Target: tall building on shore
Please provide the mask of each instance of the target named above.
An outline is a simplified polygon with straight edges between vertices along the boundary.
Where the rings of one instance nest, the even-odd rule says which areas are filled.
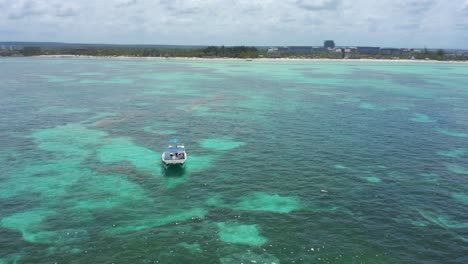
[[[329,49],[328,48],[332,49],[335,48],[335,44],[333,40],[325,40],[324,43],[324,48],[325,48]]]

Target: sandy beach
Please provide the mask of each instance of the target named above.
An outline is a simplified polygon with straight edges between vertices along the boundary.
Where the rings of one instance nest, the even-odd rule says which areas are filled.
[[[285,62],[289,61],[302,62],[376,62],[399,63],[437,63],[448,64],[446,63],[455,64],[468,64],[468,61],[448,61],[405,59],[344,59],[310,58],[254,58],[250,59],[236,58],[209,58],[187,57],[143,57],[121,56],[96,56],[74,55],[41,55],[32,57],[39,58],[76,58],[99,59],[133,60],[142,60],[146,61],[151,60],[180,60],[203,61],[268,61],[268,62],[272,61]]]

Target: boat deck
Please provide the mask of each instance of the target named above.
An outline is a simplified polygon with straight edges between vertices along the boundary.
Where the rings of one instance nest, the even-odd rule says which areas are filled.
[[[185,154],[183,153],[173,153],[165,152],[164,155],[164,160],[181,160],[185,159]],[[177,155],[178,154],[180,155]]]
[[[163,159],[168,161],[171,160],[185,160],[186,158],[185,148],[183,147],[170,147],[166,149],[163,156]]]

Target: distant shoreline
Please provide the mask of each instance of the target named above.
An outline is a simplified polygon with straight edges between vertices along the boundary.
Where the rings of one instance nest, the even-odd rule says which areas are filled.
[[[99,56],[77,55],[40,55],[36,56],[30,56],[36,58],[78,58],[101,59],[131,60],[181,60],[206,61],[275,61],[293,61],[322,62],[380,62],[403,63],[426,63],[459,64],[468,64],[468,61],[447,61],[429,60],[395,59],[396,60],[388,59],[339,59],[317,58],[246,58],[211,58],[189,57],[143,57],[121,56]]]

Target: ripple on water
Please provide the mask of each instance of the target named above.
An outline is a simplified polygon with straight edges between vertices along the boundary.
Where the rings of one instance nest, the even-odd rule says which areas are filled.
[[[233,209],[251,211],[262,211],[278,213],[289,213],[296,210],[299,210],[301,207],[299,199],[295,197],[287,197],[276,194],[273,195],[264,193],[254,193],[254,194],[244,197],[241,200]]]
[[[360,103],[358,107],[362,109],[370,110],[374,110],[378,111],[385,110],[385,108],[379,106],[371,103],[362,102],[364,103]]]
[[[361,102],[361,99],[356,97],[351,97],[349,96],[339,100],[339,104],[350,103],[357,103]]]
[[[433,224],[437,225],[444,228],[451,229],[461,229],[468,228],[468,223],[463,223],[457,222],[452,220],[448,217],[444,215],[434,215],[436,214],[430,212],[417,209],[418,213],[426,220]]]
[[[58,254],[56,253],[65,254],[69,253],[73,254],[77,254],[82,253],[82,251],[81,249],[70,246],[64,245],[66,246],[60,246],[58,247],[52,246],[48,248],[47,247],[47,252],[49,255]]]
[[[26,162],[22,164],[13,172],[12,177],[2,184],[7,189],[0,193],[0,197],[11,197],[17,195],[32,193],[39,195],[39,198],[48,198],[55,200],[66,192],[67,188],[77,182],[81,177],[94,174],[94,172],[88,169],[81,167],[81,163],[93,153],[93,148],[102,143],[102,139],[108,134],[98,130],[88,129],[80,124],[67,124],[67,125],[35,131],[31,136],[39,149],[46,151],[53,155],[45,162]]]
[[[79,82],[80,84],[87,85],[103,85],[108,84],[119,85],[123,85],[135,83],[133,79],[125,78],[120,78],[102,79],[91,79],[87,78],[89,79],[80,79]]]
[[[468,170],[465,168],[457,164],[446,164],[446,168],[450,171],[454,173],[459,174],[468,175]]]
[[[24,240],[33,243],[49,243],[53,242],[54,237],[54,233],[47,231],[42,231],[42,225],[46,219],[56,214],[56,212],[52,210],[44,209],[34,209],[18,213],[5,217],[0,221],[0,225],[4,228],[17,231],[21,233]]]
[[[107,139],[107,133],[102,131],[93,129],[89,129],[80,124],[70,124],[40,131],[33,134],[33,137],[38,144],[39,148],[53,152],[58,153],[56,161],[51,161],[45,166],[49,170],[55,171],[59,174],[46,177],[42,177],[39,186],[52,181],[48,186],[53,186],[55,181],[55,188],[49,188],[52,190],[42,190],[48,193],[62,185],[68,186],[80,178],[86,178],[88,184],[83,188],[88,188],[88,192],[111,193],[123,197],[120,201],[114,200],[107,200],[105,205],[101,202],[97,202],[91,206],[106,207],[111,206],[124,200],[128,200],[130,197],[142,199],[144,191],[136,185],[121,177],[110,175],[104,176],[80,166],[80,162],[94,155],[95,149],[99,150],[103,161],[120,161],[126,158],[133,162],[134,155],[138,155],[139,162],[134,162],[136,168],[147,168],[146,161],[151,158],[144,158],[154,153],[141,147],[136,146],[129,140],[125,139]],[[82,201],[81,206],[88,206],[86,201]],[[32,170],[41,171],[40,168],[32,167]],[[101,146],[105,142],[110,142],[110,145]],[[114,151],[116,153],[108,153]]]
[[[156,127],[150,126],[148,126],[143,128],[143,131],[150,133],[161,135],[170,135],[177,134],[177,132],[176,130],[160,129]]]
[[[438,129],[437,131],[440,133],[450,136],[455,137],[468,137],[468,134],[460,132],[457,132],[445,129]]]
[[[80,124],[69,124],[62,126],[58,126],[53,128],[40,130],[32,134],[32,137],[41,149],[53,152],[58,153],[64,158],[76,157],[82,159],[83,159],[92,152],[91,147],[101,144],[104,137],[107,136],[107,133],[99,130],[89,129]]]
[[[114,113],[104,112],[100,112],[81,122],[79,122],[83,125],[100,126],[98,125],[105,121],[105,119],[109,118],[113,118],[118,115]]]
[[[258,246],[262,245],[268,241],[265,237],[261,236],[257,225],[243,225],[236,223],[219,223],[217,224],[219,231],[218,235],[221,241],[228,243],[242,244],[252,246]]]
[[[3,149],[1,150],[0,151],[0,163],[2,162],[6,162],[9,160],[16,160],[20,158],[20,153],[16,151],[9,149]]]
[[[333,167],[336,169],[341,170],[348,169],[348,167],[344,165],[340,164],[335,164]]]
[[[21,263],[21,256],[19,255],[5,255],[7,256],[2,256],[0,259],[0,264],[14,264]]]
[[[19,195],[25,195],[33,193],[38,196],[35,198],[47,198],[54,199],[65,193],[68,187],[72,185],[80,179],[82,175],[92,174],[94,172],[79,167],[79,161],[71,159],[69,160],[56,160],[41,164],[25,164],[24,167],[17,168],[9,179],[2,183],[3,190],[0,194],[0,198],[4,198],[13,197]]]
[[[213,207],[221,207],[225,206],[224,202],[221,196],[222,195],[216,194],[218,195],[214,195],[207,199],[206,204],[207,205]]]
[[[440,179],[440,175],[436,173],[420,173],[420,176],[422,176],[422,180],[429,183],[437,183]]]
[[[119,206],[135,204],[136,202],[148,200],[144,189],[139,185],[132,182],[121,176],[105,175],[96,174],[92,177],[87,178],[85,182],[80,185],[80,189],[87,194],[86,197],[79,197],[75,200],[67,200],[73,210],[80,211],[90,211],[106,209],[110,209]]]
[[[380,178],[373,176],[368,176],[370,177],[365,177],[366,180],[371,183],[380,183],[382,180]]]
[[[204,218],[207,213],[206,209],[200,208],[191,208],[193,209],[185,210],[175,209],[168,213],[163,215],[162,213],[155,215],[145,213],[144,215],[139,216],[135,216],[139,220],[133,220],[129,219],[126,223],[119,224],[119,226],[111,229],[104,231],[109,234],[120,234],[138,231],[166,225],[172,223],[178,222],[185,221],[196,218]]]
[[[45,223],[49,218],[57,215],[57,212],[49,209],[33,209],[11,215],[4,218],[0,221],[0,226],[8,229],[17,231],[21,233],[24,240],[32,243],[45,244],[55,243],[59,244],[74,243],[82,242],[89,239],[88,231],[81,229],[70,229],[70,228],[55,230],[47,230]]]
[[[463,193],[455,192],[457,193],[452,193],[451,195],[453,199],[454,199],[458,202],[468,205],[468,195],[467,195]]]
[[[234,264],[245,263],[272,264],[279,264],[280,262],[278,258],[271,254],[265,253],[258,254],[253,252],[249,250],[250,251],[248,251],[244,253],[237,253],[233,254],[220,258],[220,263],[223,264]]]
[[[177,132],[178,126],[171,122],[152,121],[150,125],[143,127],[143,131],[150,133],[162,135],[168,135],[177,134]]]
[[[240,147],[241,146],[245,145],[245,142],[235,141],[230,138],[226,137],[222,138],[210,139],[201,140],[201,146],[205,148],[219,150],[228,150]]]
[[[39,112],[41,112],[51,114],[68,114],[87,113],[91,111],[87,108],[67,108],[55,106],[47,106],[49,107],[44,107],[39,110]]]
[[[164,184],[167,189],[171,189],[187,182],[192,174],[204,171],[211,167],[216,156],[212,155],[190,155],[187,159],[185,167],[181,172],[173,175],[166,170],[163,174],[167,177],[164,177]]]
[[[467,149],[465,148],[457,148],[447,151],[441,151],[437,152],[438,155],[443,156],[455,158],[460,158],[464,156],[467,152]]]
[[[158,176],[162,174],[159,166],[154,165],[159,164],[160,154],[153,151],[144,147],[139,146],[133,143],[130,139],[124,138],[113,138],[108,140],[108,143],[97,150],[97,155],[98,159],[102,162],[108,163],[121,162],[125,161],[129,162],[138,170]]]
[[[203,171],[211,167],[217,156],[213,155],[189,155],[186,162],[186,168],[191,172],[198,172]]]
[[[202,249],[199,243],[193,243],[181,242],[183,243],[179,243],[178,245],[184,248],[190,253],[196,255],[202,253]]]
[[[410,118],[411,121],[422,123],[432,123],[437,121],[430,118],[430,117],[424,114],[418,113],[414,113],[414,117]]]
[[[45,79],[49,82],[54,83],[68,82],[72,82],[76,81],[76,78],[66,77],[62,76],[44,75],[38,75],[41,77]]]

